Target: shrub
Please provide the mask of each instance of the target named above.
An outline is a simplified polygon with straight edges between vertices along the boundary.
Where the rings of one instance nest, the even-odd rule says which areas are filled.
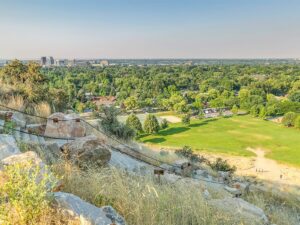
[[[119,113],[116,108],[112,107],[104,107],[101,109],[104,115],[101,116],[101,120],[100,124],[101,126],[104,130],[106,132],[109,134],[114,135],[119,138],[126,140],[132,139],[135,135],[135,133],[133,129],[124,124],[122,124],[117,120],[117,116]]]
[[[49,206],[50,200],[48,192],[53,188],[55,183],[52,176],[46,173],[42,176],[40,175],[41,169],[39,166],[35,166],[28,162],[26,163],[17,163],[13,165],[5,166],[2,176],[6,179],[0,185],[0,220],[4,221],[4,224],[37,224],[41,217],[50,209]]]
[[[252,106],[250,110],[250,114],[254,117],[258,117],[260,112],[260,107],[255,105],[256,106]]]
[[[237,105],[234,105],[231,110],[233,114],[236,114],[234,115],[238,114],[239,109],[238,109]]]
[[[16,126],[15,122],[11,120],[7,121],[6,120],[3,128],[3,133],[6,134],[12,134],[14,131],[13,130]]]
[[[132,115],[129,115],[126,121],[126,125],[137,132],[139,134],[141,134],[143,132],[142,125],[139,119],[135,114],[130,114]]]
[[[157,133],[159,131],[160,127],[157,119],[154,115],[150,114],[146,117],[144,124],[144,131],[149,134]]]
[[[201,108],[198,115],[198,119],[204,119],[205,117],[205,115],[202,109]]]
[[[294,126],[297,115],[296,113],[292,112],[287,112],[283,117],[282,122],[285,126],[289,127]]]
[[[265,119],[267,114],[266,109],[263,105],[260,109],[259,116],[260,118]]]
[[[299,129],[300,129],[300,114],[295,120],[294,126]]]
[[[164,129],[168,127],[168,121],[165,119],[164,118],[161,122],[161,129]]]
[[[190,123],[190,115],[186,114],[188,115],[184,115],[182,119],[182,123],[186,125],[189,125]]]
[[[234,166],[230,166],[232,165],[228,164],[227,160],[224,160],[220,158],[217,158],[215,162],[209,162],[209,166],[214,170],[217,171],[221,171],[234,173],[236,171],[236,167]]]
[[[192,148],[188,146],[184,146],[183,148],[175,151],[175,155],[176,154],[181,157],[187,158],[188,159],[192,162],[197,162],[202,163],[200,162],[205,162],[208,160],[204,158],[204,157],[197,154],[194,154]]]
[[[50,105],[46,102],[42,102],[38,104],[37,104],[34,109],[35,110],[35,114],[42,117],[47,117],[51,115],[51,109]]]

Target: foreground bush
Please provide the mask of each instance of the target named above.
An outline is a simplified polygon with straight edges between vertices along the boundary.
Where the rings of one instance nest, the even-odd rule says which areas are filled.
[[[41,168],[30,163],[20,163],[4,167],[5,168],[1,175],[2,183],[0,180],[0,219],[3,223],[0,224],[37,224],[52,210],[49,206],[50,202],[50,197],[47,192],[53,187],[54,183],[53,179],[51,179],[49,175],[45,173],[43,177],[40,176]]]

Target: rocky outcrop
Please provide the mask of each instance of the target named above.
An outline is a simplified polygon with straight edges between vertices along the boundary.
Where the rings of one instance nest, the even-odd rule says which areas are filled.
[[[243,221],[247,223],[248,224],[269,224],[268,218],[267,217],[262,209],[240,198],[234,198],[226,197],[228,198],[221,199],[217,199],[209,200],[208,203],[211,206],[222,212],[227,213],[238,221]]]
[[[20,154],[21,153],[13,136],[4,134],[0,134],[0,160],[1,160],[5,158],[16,154]]]
[[[99,208],[91,204],[84,201],[78,197],[72,194],[60,192],[56,192],[58,193],[54,193],[54,199],[57,209],[65,215],[70,217],[73,219],[80,220],[81,224],[88,225],[106,225],[110,224],[121,225],[126,225],[125,221],[112,207],[108,206],[103,207]]]
[[[36,166],[44,167],[45,166],[41,159],[38,156],[35,152],[29,151],[28,152],[12,155],[2,160],[1,161],[2,164],[8,166],[6,165],[11,165],[19,163],[24,163],[29,162]]]
[[[93,136],[86,136],[88,137],[79,138],[69,143],[64,144],[61,148],[61,150],[63,154],[65,159],[70,161],[74,164],[81,168],[85,168],[92,165],[100,167],[103,166],[107,165],[107,164],[111,158],[111,154],[110,152],[104,144],[103,141]]]
[[[72,114],[54,113],[48,117],[45,133],[46,136],[55,137],[67,138],[76,137],[84,137],[86,134],[86,130],[84,124],[76,114]]]

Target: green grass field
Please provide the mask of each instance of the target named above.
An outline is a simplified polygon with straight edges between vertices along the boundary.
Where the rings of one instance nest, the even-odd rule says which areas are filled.
[[[247,116],[235,116],[230,118],[208,119],[200,121],[201,120],[192,120],[190,126],[185,126],[180,123],[174,124],[170,124],[168,128],[159,132],[158,134],[145,136],[140,137],[139,141],[152,145],[157,145],[163,147],[181,147],[185,145],[191,146],[195,151],[203,151],[215,153],[223,153],[241,156],[252,156],[255,154],[247,150],[248,147],[253,148],[261,148],[267,152],[266,156],[281,162],[298,166],[300,166],[300,131],[294,128],[286,128],[279,124],[272,122]]]

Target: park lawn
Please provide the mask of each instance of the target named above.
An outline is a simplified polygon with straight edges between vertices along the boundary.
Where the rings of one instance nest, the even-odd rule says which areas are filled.
[[[196,151],[204,151],[214,153],[222,153],[240,156],[254,156],[252,152],[247,150],[247,148],[262,149],[267,152],[266,157],[274,159],[280,162],[298,166],[300,166],[300,131],[294,128],[286,128],[279,124],[273,123],[275,122],[266,121],[246,115],[247,116],[236,116],[228,118],[224,118],[199,120],[192,120],[190,125],[186,126],[180,123],[170,124],[168,128],[160,131],[159,133],[152,135],[142,136],[139,140],[144,143],[164,147],[172,147],[179,148],[185,145],[191,146]]]

